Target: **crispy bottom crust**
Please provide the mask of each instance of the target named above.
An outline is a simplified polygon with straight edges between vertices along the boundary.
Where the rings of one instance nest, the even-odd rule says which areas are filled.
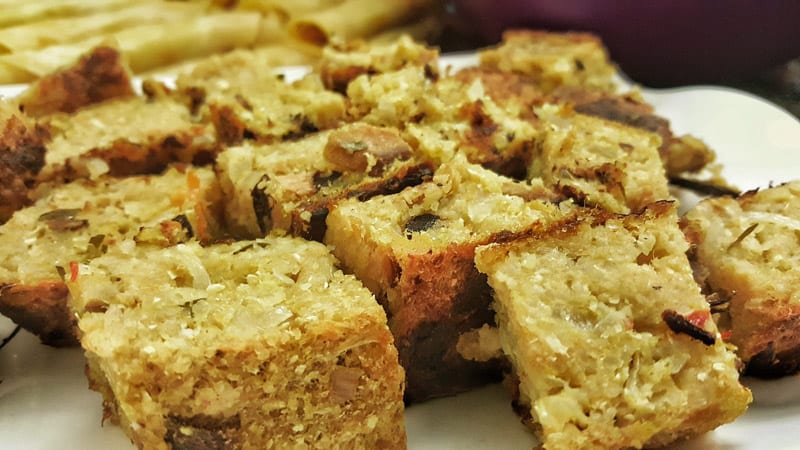
[[[0,312],[28,331],[38,336],[44,344],[56,347],[74,346],[78,344],[77,328],[74,318],[68,309],[68,301],[69,293],[65,284],[60,281],[45,281],[34,285],[8,284],[0,286]]]

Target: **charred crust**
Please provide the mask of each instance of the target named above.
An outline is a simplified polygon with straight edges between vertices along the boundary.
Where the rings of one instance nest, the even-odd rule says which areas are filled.
[[[241,425],[239,415],[226,419],[217,419],[209,416],[201,415],[190,417],[183,417],[172,415],[166,417],[165,423],[167,430],[164,441],[174,450],[221,450],[239,447],[238,436]]]
[[[207,94],[205,90],[199,87],[193,86],[184,89],[183,92],[188,99],[189,107],[191,113],[196,114],[199,112],[200,108],[205,102]]]
[[[800,370],[800,348],[796,347],[777,352],[775,350],[774,343],[770,342],[765,349],[752,356],[745,366],[745,375],[763,378],[777,378],[796,373]]]
[[[36,177],[44,165],[45,161],[45,150],[44,141],[48,138],[46,129],[36,126],[28,126],[23,119],[15,115],[11,115],[5,122],[0,130],[0,224],[6,221],[17,210],[31,203],[27,192],[36,185]]]
[[[26,330],[38,336],[44,344],[56,347],[63,347],[74,346],[78,344],[78,336],[77,325],[68,305],[69,292],[65,284],[60,281],[47,281],[34,285],[4,284],[0,286],[0,313],[6,316]]]
[[[21,109],[33,116],[41,116],[59,112],[72,113],[83,107],[116,98],[130,97],[135,95],[129,72],[122,64],[120,54],[117,50],[111,47],[97,47],[90,53],[84,56],[73,66],[67,69],[42,78],[37,82],[29,94],[22,96]]]
[[[562,176],[567,183],[570,178],[596,181],[605,187],[606,192],[622,202],[627,203],[626,195],[623,180],[623,172],[615,163],[605,163],[599,166],[584,168],[574,168],[566,169]],[[586,193],[568,184],[560,184],[557,189],[566,196],[573,199],[577,203],[584,206],[590,206],[592,203]],[[633,209],[643,205],[627,205]]]
[[[412,217],[405,223],[404,228],[407,238],[411,239],[413,233],[425,231],[430,229],[437,225],[440,217],[434,214],[428,213],[424,213]]]
[[[497,173],[516,179],[524,179],[527,174],[527,169],[532,153],[532,142],[513,141],[517,137],[512,133],[507,133],[503,136],[507,142],[507,146],[501,150],[494,144],[501,127],[485,112],[483,102],[480,100],[463,106],[460,111],[461,116],[469,122],[471,128],[464,133],[462,138],[464,150],[470,162],[480,165]]]
[[[245,125],[236,115],[232,108],[225,106],[209,105],[209,109],[211,116],[211,121],[216,131],[218,140],[225,144],[232,145],[240,143],[244,139],[245,129]]]
[[[296,141],[308,135],[320,131],[319,127],[315,124],[305,115],[297,115],[292,119],[296,126],[296,129],[285,134],[280,138],[285,141]]]
[[[253,208],[257,223],[262,233],[266,233],[271,229],[272,225],[271,215],[274,204],[274,201],[270,195],[265,192],[266,184],[269,180],[269,176],[264,174],[256,184],[251,191],[252,203]]]
[[[326,206],[321,206],[312,210],[307,226],[300,234],[296,232],[292,234],[303,236],[305,239],[322,242],[327,229],[326,220],[329,213],[329,208]]]
[[[503,105],[513,102],[519,103],[520,105],[530,107],[545,103],[549,99],[539,87],[536,80],[528,76],[522,74],[504,71],[486,67],[469,67],[458,72],[452,76],[466,85],[476,80],[480,80],[484,88],[485,93],[496,103]],[[521,118],[528,120],[535,120],[536,116],[531,107],[528,113],[522,113]]]
[[[437,397],[457,394],[484,384],[501,381],[504,360],[497,359],[481,362],[466,360],[456,351],[456,345],[461,334],[480,327],[486,324],[494,325],[494,312],[490,309],[491,292],[485,277],[474,268],[463,281],[443,317],[419,323],[406,335],[396,336],[400,362],[406,371],[406,388],[404,398],[407,404],[414,403]]]
[[[147,79],[142,81],[141,86],[142,92],[147,99],[152,101],[161,98],[168,97],[172,93],[172,89],[168,87],[165,83],[157,80],[151,79]]]
[[[141,144],[135,144],[119,138],[109,148],[97,149],[87,152],[86,156],[105,160],[109,168],[109,174],[113,176],[126,176],[140,174],[151,174],[158,173],[164,170],[170,162],[172,150],[161,151],[164,140],[155,145]]]
[[[188,218],[185,214],[180,214],[171,219],[174,222],[178,223],[185,232],[188,239],[194,237],[194,233],[193,228]]]
[[[333,171],[334,172],[326,173],[318,172],[313,175],[313,184],[316,189],[320,189],[329,186],[343,175],[341,172]]]
[[[692,338],[697,340],[707,346],[710,346],[714,344],[716,340],[715,334],[701,328],[690,321],[685,317],[673,310],[667,309],[662,312],[662,318],[670,329],[674,332],[680,334],[685,334]]]
[[[429,252],[408,256],[400,267],[394,267],[396,276],[392,284],[394,290],[401,293],[402,303],[383,305],[389,309],[389,326],[394,336],[401,364],[406,372],[405,402],[412,403],[436,397],[456,394],[486,383],[499,381],[504,358],[497,358],[482,362],[464,358],[457,349],[458,339],[464,334],[486,325],[494,325],[494,313],[490,307],[492,296],[486,277],[474,267],[474,245],[466,244],[458,246],[450,246],[446,252]]]
[[[377,195],[390,195],[401,191],[406,188],[415,186],[431,180],[435,169],[431,163],[424,163],[422,164],[404,168],[389,178],[365,185],[351,191],[345,195],[349,198],[356,198],[360,201],[365,201]]]
[[[471,135],[474,137],[469,140],[481,140],[491,136],[496,132],[499,127],[485,111],[483,107],[483,102],[479,100],[478,101],[465,105],[462,109],[461,114],[469,121],[471,128]]]
[[[669,179],[669,184],[692,191],[702,195],[714,197],[720,197],[724,196],[735,197],[739,196],[740,192],[736,189],[731,187],[718,185],[711,182],[690,179],[677,176],[671,176]]]
[[[604,97],[599,99],[574,105],[574,110],[579,113],[601,118],[658,134],[668,139],[672,134],[667,120],[653,114],[649,106],[632,101],[624,97]]]

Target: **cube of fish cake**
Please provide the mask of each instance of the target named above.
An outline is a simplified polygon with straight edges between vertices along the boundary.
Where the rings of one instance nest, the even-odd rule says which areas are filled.
[[[501,360],[496,356],[474,357],[468,346],[471,334],[494,321],[489,305],[491,296],[485,280],[472,265],[475,246],[489,242],[497,236],[527,227],[534,223],[556,220],[568,206],[551,203],[557,197],[539,184],[520,183],[469,163],[461,156],[442,166],[430,181],[392,195],[377,196],[365,201],[353,199],[341,203],[329,214],[324,242],[332,246],[334,253],[376,296],[388,311],[390,327],[395,336],[401,362],[407,373],[406,400],[412,402],[455,393],[498,379]]]
[[[480,65],[484,67],[525,74],[537,80],[539,86],[548,93],[559,86],[581,86],[595,90],[614,91],[616,86],[612,80],[617,71],[610,61],[606,50],[598,37],[587,33],[560,33],[526,30],[509,30],[504,33],[502,42],[499,46],[479,52]]]
[[[704,432],[731,421],[744,412],[751,399],[750,391],[740,384],[735,355],[722,340],[705,301],[693,279],[686,253],[688,246],[678,226],[674,204],[659,201],[637,214],[622,216],[599,210],[585,210],[547,229],[533,230],[509,241],[478,248],[475,261],[493,289],[501,345],[519,380],[519,403],[529,414],[526,420],[547,449],[657,447]]]
[[[427,79],[423,68],[411,66],[396,71],[369,76],[359,76],[349,84],[347,92],[350,118],[375,125],[394,127],[402,131],[407,139],[415,143],[420,152],[436,162],[445,162],[457,152],[466,155],[470,161],[511,177],[524,179],[539,133],[538,123],[532,109],[516,105],[510,107],[510,102],[497,103],[486,94],[482,79],[448,77],[434,80]]]
[[[794,181],[778,186],[745,193],[737,198],[725,197],[713,198],[702,201],[686,214],[682,221],[683,228],[692,245],[690,257],[695,265],[697,280],[705,289],[716,309],[720,311],[718,318],[720,326],[730,331],[730,340],[737,348],[748,374],[770,377],[780,376],[797,372],[800,367],[800,249],[797,242],[800,231],[800,182]]]
[[[71,180],[82,178],[95,178],[106,173],[116,176],[136,174],[158,173],[172,162],[195,163],[209,163],[218,150],[212,125],[196,122],[187,106],[171,98],[162,98],[155,100],[134,97],[103,102],[80,110],[70,115],[54,115],[46,119],[53,138],[47,143],[46,164],[40,175],[40,179]]]
[[[548,106],[543,108],[542,115],[547,127],[538,152],[529,168],[529,176],[543,178],[548,185],[559,188],[584,205],[600,207],[616,213],[634,212],[652,202],[671,198],[664,167],[657,152],[662,142],[657,134],[599,118],[573,113],[566,109]]]
[[[415,42],[408,36],[402,36],[395,41],[384,45],[371,45],[363,42],[339,43],[334,43],[323,48],[322,55],[318,63],[318,69],[322,80],[326,88],[338,92],[345,93],[350,82],[362,74],[371,75],[398,71],[406,67],[418,67],[423,68],[428,78],[436,78],[439,74],[438,50]]]
[[[645,103],[637,91],[621,94],[593,91],[577,87],[564,87],[556,90],[553,95],[557,103],[572,105],[576,112],[605,119],[659,134],[662,140],[659,152],[669,177],[676,177],[686,173],[699,172],[715,160],[715,152],[701,140],[691,135],[674,135],[668,120],[657,115],[651,105]]]
[[[325,220],[329,212],[340,201],[354,196],[364,200],[376,195],[393,193],[431,178],[433,171],[433,164],[415,156],[414,151],[396,130],[363,124],[350,124],[337,129],[313,134],[297,141],[261,146],[248,145],[230,148],[221,154],[218,161],[221,172],[221,184],[229,199],[226,205],[226,217],[229,228],[235,235],[253,238],[267,235],[272,229],[287,231],[291,234],[321,241],[325,231]]]
[[[90,386],[103,394],[104,416],[119,424],[139,449],[199,448],[283,449],[294,448],[404,449],[406,444],[402,404],[403,375],[384,312],[367,289],[353,277],[342,273],[325,245],[296,238],[281,237],[206,246],[194,242],[166,248],[135,246],[131,241],[81,267],[68,284],[88,363]]]
[[[162,175],[141,176],[119,179],[105,177],[98,180],[80,180],[54,188],[32,205],[17,212],[12,219],[0,227],[0,296],[0,312],[40,337],[45,343],[53,345],[73,345],[77,343],[72,316],[67,309],[67,290],[63,280],[71,277],[75,267],[71,262],[86,262],[119,244],[122,240],[132,238],[141,243],[162,246],[173,245],[193,237],[206,243],[221,236],[221,193],[213,171],[204,168],[180,169],[172,168]]]
[[[221,142],[230,145],[238,144],[245,140],[254,140],[264,143],[270,143],[297,139],[314,132],[336,127],[345,120],[345,98],[339,93],[326,90],[318,74],[309,74],[298,80],[289,82],[264,60],[241,58],[234,55],[223,60],[231,65],[220,67],[210,62],[199,66],[192,73],[178,77],[174,97],[187,99],[192,109],[206,122],[212,123]]]

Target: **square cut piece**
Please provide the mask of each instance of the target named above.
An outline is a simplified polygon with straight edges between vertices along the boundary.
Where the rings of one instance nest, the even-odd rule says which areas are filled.
[[[660,136],[654,133],[597,117],[573,113],[569,109],[550,105],[542,108],[542,118],[547,122],[539,153],[534,158],[529,170],[529,176],[543,178],[547,185],[561,190],[582,204],[625,214],[637,211],[649,203],[671,198],[664,167],[659,156]]]
[[[406,444],[402,404],[403,376],[384,311],[361,282],[337,269],[337,262],[324,245],[295,238],[273,237],[265,239],[207,246],[191,243],[165,248],[125,245],[82,266],[69,285],[87,359],[90,386],[102,393],[106,417],[119,424],[138,447],[144,449],[286,449],[291,448],[404,449]]]
[[[475,76],[429,78],[422,67],[411,66],[392,72],[358,76],[348,86],[349,113],[354,119],[374,125],[396,127],[426,157],[439,163],[449,160],[456,153],[465,154],[470,162],[478,164],[504,175],[521,179],[525,177],[539,131],[538,123],[531,107],[523,104],[527,93],[518,92],[512,87],[502,95],[504,101],[496,101],[492,93],[500,83],[511,84],[514,78],[510,73],[497,74],[504,81],[492,80],[492,86]]]
[[[622,216],[589,209],[545,230],[534,230],[511,241],[479,248],[476,252],[476,267],[487,276],[494,295],[501,344],[519,381],[519,402],[527,423],[534,429],[545,449],[658,447],[705,432],[733,420],[744,412],[752,396],[740,383],[736,356],[721,339],[706,302],[693,278],[685,252],[688,246],[678,226],[676,213],[671,202],[657,202],[636,215]]]
[[[745,193],[737,198],[722,197],[703,200],[686,214],[682,221],[684,231],[692,244],[690,257],[695,265],[697,280],[705,290],[715,308],[721,312],[718,317],[720,327],[730,330],[730,342],[737,346],[739,355],[745,364],[745,372],[751,375],[774,377],[795,373],[800,369],[800,182],[795,181],[775,187]]]
[[[490,242],[495,236],[529,227],[532,223],[553,221],[561,217],[570,202],[560,205],[551,202],[556,196],[540,184],[517,182],[470,163],[459,156],[438,168],[432,180],[393,195],[377,196],[365,201],[351,199],[341,203],[328,216],[325,243],[331,245],[344,266],[365,283],[388,311],[390,327],[395,336],[401,362],[407,373],[406,401],[413,402],[457,393],[499,378],[499,355],[478,358],[459,352],[461,338],[494,322],[490,308],[491,294],[484,278],[473,266],[474,247]]]
[[[219,139],[223,144],[230,145],[238,144],[245,140],[254,140],[264,143],[271,143],[297,139],[310,133],[335,127],[344,121],[346,103],[343,95],[325,89],[319,76],[313,73],[290,82],[271,65],[269,59],[260,53],[248,54],[240,51],[222,58],[215,58],[198,65],[190,73],[179,76],[176,82],[177,88],[173,97],[187,99],[204,122],[212,123]]]
[[[502,43],[498,46],[479,53],[480,66],[504,71],[521,73],[532,78],[542,90],[549,92],[560,86],[579,86],[594,90],[615,91],[614,77],[617,71],[610,61],[606,50],[598,36],[586,33],[560,33],[526,30],[508,30],[503,35]]]
[[[68,115],[58,114],[46,118],[52,137],[46,144],[45,166],[40,175],[41,179],[71,180],[81,178],[94,178],[107,173],[114,176],[155,173],[162,171],[171,163],[176,162],[201,164],[210,162],[218,149],[212,125],[196,122],[187,106],[171,98],[162,98],[151,100],[139,97],[110,100],[92,105]]]
[[[43,342],[56,346],[77,344],[73,320],[68,310],[68,293],[63,278],[71,276],[70,262],[86,262],[130,238],[142,244],[168,246],[193,238],[205,242],[220,238],[221,193],[213,170],[205,168],[178,169],[171,168],[161,175],[142,175],[121,179],[106,177],[96,180],[79,180],[55,187],[32,205],[16,212],[12,219],[0,227],[0,300],[0,312],[41,338]]]
[[[290,234],[321,242],[325,232],[327,214],[340,202],[352,197],[364,200],[376,195],[391,194],[430,179],[434,170],[433,164],[416,157],[412,148],[395,129],[359,124],[345,125],[336,129],[311,134],[300,140],[269,145],[246,145],[230,148],[221,154],[218,160],[221,185],[229,199],[225,208],[228,226],[235,235],[251,238],[263,236],[274,230],[286,231]]]

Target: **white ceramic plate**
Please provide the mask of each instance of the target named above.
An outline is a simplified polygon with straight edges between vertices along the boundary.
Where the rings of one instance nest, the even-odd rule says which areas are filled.
[[[87,450],[131,449],[131,445],[120,429],[108,424],[101,426],[101,396],[88,390],[83,372],[84,362],[80,349],[53,349],[39,344],[36,338],[22,330],[5,348],[0,349],[0,448],[8,450],[68,449]],[[660,114],[670,119],[676,133],[692,133],[716,149],[726,177],[744,190],[800,178],[800,122],[783,110],[756,97],[733,90],[714,87],[689,87],[662,91],[644,91],[645,96]],[[409,448],[413,450],[529,449],[536,445],[535,439],[521,424],[510,408],[508,396],[500,386],[490,386],[473,392],[409,407],[406,414]],[[800,449],[796,435],[800,427],[800,377],[790,377],[776,381],[745,380],[754,390],[756,401],[747,413],[736,421],[702,437],[675,447],[686,450],[755,450]],[[445,59],[448,64],[458,67],[475,61],[472,55]],[[6,336],[14,327],[4,318],[0,317],[0,338]],[[16,95],[20,88],[0,88],[0,95]]]

